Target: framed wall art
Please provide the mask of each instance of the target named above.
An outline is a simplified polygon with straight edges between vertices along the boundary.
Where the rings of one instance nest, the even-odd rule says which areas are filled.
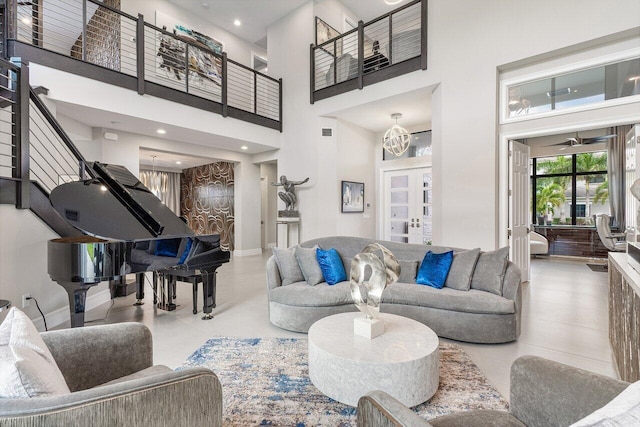
[[[364,212],[364,183],[347,181],[342,181],[341,202],[341,213],[360,213]]]

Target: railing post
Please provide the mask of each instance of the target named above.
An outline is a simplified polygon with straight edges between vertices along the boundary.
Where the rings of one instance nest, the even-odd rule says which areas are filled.
[[[388,47],[389,61],[390,65],[392,65],[396,62],[393,60],[393,47],[392,43],[393,37],[392,38],[393,26],[392,20],[393,18],[393,14],[391,13],[389,14],[388,33]]]
[[[421,0],[421,68],[426,71],[427,67],[427,37],[428,33],[427,29],[428,19],[428,4],[427,0]]]
[[[283,130],[283,101],[282,97],[283,93],[282,85],[283,83],[283,79],[279,77],[279,131],[282,132]]]
[[[83,13],[82,20],[82,60],[86,62],[87,30],[87,0],[83,0],[82,5],[82,15]]]
[[[333,53],[334,75],[334,85],[338,83],[337,80],[337,65],[338,67],[337,60],[337,40],[334,40],[333,45]]]
[[[314,45],[312,42],[310,45],[310,104],[314,104],[315,81],[315,54]]]
[[[29,141],[29,71],[27,63],[23,62],[21,58],[12,58],[12,62],[21,68],[16,74],[17,78],[17,85],[15,95],[15,102],[12,107],[14,119],[13,126],[13,136],[14,177],[19,179],[16,200],[16,208],[21,209],[28,209],[30,206],[30,164]]]
[[[190,72],[189,65],[190,65],[189,58],[189,44],[185,42],[185,89],[186,93],[189,93],[189,70]]]
[[[358,29],[357,33],[358,41],[357,39],[358,45],[358,89],[363,89],[364,59],[364,24],[361,19],[358,23]]]
[[[142,14],[138,14],[138,18],[136,22],[136,61],[137,83],[137,91],[139,95],[143,95],[145,92],[145,42],[144,38],[145,36],[144,17]]]
[[[254,94],[254,114],[257,114],[257,86],[258,74],[255,72],[253,73],[254,77],[254,91],[253,96]]]
[[[228,73],[228,69],[227,56],[226,52],[222,52],[222,88],[221,93],[222,113],[223,117],[228,117],[228,103],[227,105],[228,87],[227,81]]]

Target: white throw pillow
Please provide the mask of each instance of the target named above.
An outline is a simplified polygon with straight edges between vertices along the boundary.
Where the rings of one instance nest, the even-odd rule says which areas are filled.
[[[31,321],[23,312],[14,307],[9,312],[0,327],[0,398],[26,398],[68,394],[70,391],[62,374],[49,350]]]
[[[619,427],[636,426],[640,425],[640,381],[637,381],[628,387],[606,405],[579,421],[569,427]]]

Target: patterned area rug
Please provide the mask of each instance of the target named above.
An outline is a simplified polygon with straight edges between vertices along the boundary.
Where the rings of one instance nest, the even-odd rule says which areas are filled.
[[[227,338],[213,338],[191,355],[181,367],[204,366],[214,371],[220,379],[223,390],[224,426],[294,426],[298,427],[315,426],[356,426],[356,409],[328,398],[315,388],[309,379],[307,362],[308,344],[306,339],[259,338],[249,339]],[[440,343],[440,382],[439,389],[431,400],[414,408],[419,415],[426,419],[454,412],[475,409],[492,409],[507,410],[508,404],[461,348],[454,344]]]

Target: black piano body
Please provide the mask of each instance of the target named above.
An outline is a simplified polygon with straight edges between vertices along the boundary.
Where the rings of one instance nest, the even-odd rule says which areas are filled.
[[[192,244],[187,256],[181,264],[163,267],[163,273],[174,271],[202,274],[203,290],[205,297],[204,312],[208,318],[215,304],[215,291],[216,269],[230,259],[230,254],[220,248],[220,235],[194,235],[193,231],[123,166],[102,164],[95,162],[88,164],[92,179],[67,183],[54,188],[50,196],[50,200],[55,210],[72,225],[87,234],[86,236],[54,239],[48,242],[48,271],[51,278],[62,286],[68,293],[72,327],[83,326],[87,289],[104,281],[121,280],[126,274],[137,273],[137,298],[140,302],[144,296],[143,272],[148,271],[150,266],[132,263],[131,254],[134,243],[143,241],[183,238],[192,238]]]

